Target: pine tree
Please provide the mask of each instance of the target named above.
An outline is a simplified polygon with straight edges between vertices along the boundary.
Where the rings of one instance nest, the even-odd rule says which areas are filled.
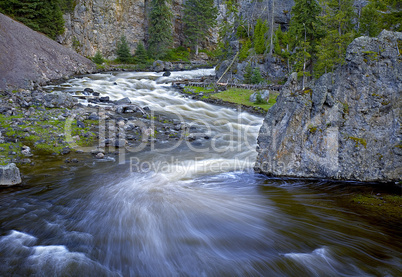
[[[343,63],[345,56],[347,47],[355,37],[355,33],[353,21],[355,20],[356,16],[353,5],[353,0],[323,0],[325,14],[321,17],[325,24],[326,34],[322,40],[319,48],[320,50],[317,63],[316,72],[317,77],[328,71],[332,71],[337,66]]]
[[[264,80],[261,75],[260,69],[257,67],[256,66],[253,70],[251,78],[251,83],[254,84],[259,84],[263,82]]]
[[[64,32],[64,22],[63,15],[60,8],[60,0],[27,0],[23,1],[11,0],[0,0],[0,12],[8,15],[26,25],[34,30],[41,32],[53,39]]]
[[[93,62],[97,64],[102,64],[104,61],[104,59],[100,51],[98,50],[95,55],[92,59]]]
[[[380,9],[381,9],[382,13],[381,14],[381,20],[382,28],[389,30],[395,31],[402,32],[402,2],[399,0],[378,0],[380,1],[382,5]]]
[[[116,52],[118,59],[121,62],[126,63],[130,62],[131,58],[130,48],[127,41],[125,36],[124,35],[120,37],[120,42],[117,43],[117,47]]]
[[[139,42],[137,46],[137,48],[134,56],[136,64],[146,64],[148,59],[147,52],[142,42]]]
[[[293,62],[295,62],[295,68],[299,73],[302,68],[305,68],[308,62],[311,71],[312,71],[317,52],[317,46],[321,37],[324,35],[323,31],[322,22],[320,18],[321,8],[316,0],[295,0],[295,5],[292,9],[292,18],[290,24],[289,31],[290,35],[293,39],[291,42],[291,48],[296,50],[297,53],[293,56]],[[308,53],[308,59],[304,53]],[[300,60],[300,56],[304,56],[304,58]]]
[[[289,32],[283,33],[280,27],[276,30],[275,34],[274,45],[274,54],[281,57],[286,60],[287,64],[288,70],[290,70],[290,64],[289,57],[290,59],[289,44]]]
[[[150,55],[151,56],[156,59],[162,58],[166,53],[168,49],[172,46],[173,40],[173,28],[172,21],[173,15],[170,4],[171,0],[152,0],[151,4],[151,8],[149,16],[150,20],[149,29],[148,50]]]
[[[250,39],[247,39],[243,41],[241,47],[240,52],[238,57],[240,62],[244,61],[249,55],[249,51],[251,47],[252,43],[251,43]]]
[[[252,81],[251,81],[253,73],[253,69],[250,63],[248,63],[245,69],[244,78],[244,83],[247,84],[251,84]]]
[[[381,31],[382,29],[381,18],[381,14],[379,10],[380,8],[384,8],[382,4],[377,0],[370,0],[370,2],[362,9],[361,14],[359,21],[359,34],[373,37],[377,36]]]
[[[195,54],[198,55],[198,49],[200,44],[205,41],[207,37],[210,33],[211,28],[215,27],[217,23],[216,19],[218,11],[214,4],[214,0],[187,0],[184,5],[184,15],[183,19],[184,25],[184,33],[186,37],[188,45],[195,48]]]
[[[253,38],[255,52],[258,54],[263,54],[265,53],[267,48],[266,35],[268,31],[268,26],[266,21],[262,22],[261,18],[259,18],[254,29],[254,33]]]

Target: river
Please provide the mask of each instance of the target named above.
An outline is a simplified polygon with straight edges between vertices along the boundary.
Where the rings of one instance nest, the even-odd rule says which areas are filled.
[[[67,173],[58,168],[59,174],[49,174],[42,178],[31,178],[25,186],[0,190],[0,275],[5,276],[402,276],[402,236],[394,229],[368,220],[357,213],[338,204],[336,194],[345,190],[345,184],[330,182],[316,182],[276,179],[253,173],[252,169],[256,156],[256,139],[263,119],[255,115],[186,98],[169,85],[170,81],[209,75],[214,71],[205,69],[192,71],[174,72],[168,78],[159,73],[124,72],[95,74],[69,80],[60,85],[47,87],[52,90],[77,91],[89,88],[115,99],[128,97],[136,104],[187,123],[199,134],[194,141],[164,142],[137,152],[128,152],[114,161],[102,162],[95,161],[85,166],[78,166]]]

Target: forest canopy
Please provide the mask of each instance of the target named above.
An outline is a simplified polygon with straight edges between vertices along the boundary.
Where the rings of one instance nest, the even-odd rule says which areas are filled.
[[[21,1],[13,0],[0,0],[0,12],[9,16],[33,29],[33,30],[41,32],[53,39],[64,32],[64,26],[63,13],[73,10],[74,0],[25,0]]]

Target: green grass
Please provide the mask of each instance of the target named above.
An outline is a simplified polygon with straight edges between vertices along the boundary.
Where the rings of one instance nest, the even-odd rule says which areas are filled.
[[[189,94],[198,94],[202,92],[203,93],[212,93],[214,92],[214,88],[208,88],[193,86],[186,86],[183,91],[184,93]]]
[[[269,110],[276,102],[277,97],[278,93],[271,92],[269,98],[269,100],[267,104],[256,104],[252,102],[249,101],[250,96],[255,92],[252,90],[242,89],[236,88],[232,88],[225,91],[212,95],[211,98],[220,99],[224,101],[231,102],[231,103],[240,104],[248,106],[259,107],[265,110]]]

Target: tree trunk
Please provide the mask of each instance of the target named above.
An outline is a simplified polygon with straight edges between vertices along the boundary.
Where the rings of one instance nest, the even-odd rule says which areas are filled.
[[[198,38],[197,38],[196,42],[195,51],[195,55],[198,56],[199,51]]]
[[[273,49],[273,37],[274,21],[274,12],[275,4],[275,0],[272,0],[272,4],[271,19],[271,31],[270,48],[270,55],[272,55]]]

